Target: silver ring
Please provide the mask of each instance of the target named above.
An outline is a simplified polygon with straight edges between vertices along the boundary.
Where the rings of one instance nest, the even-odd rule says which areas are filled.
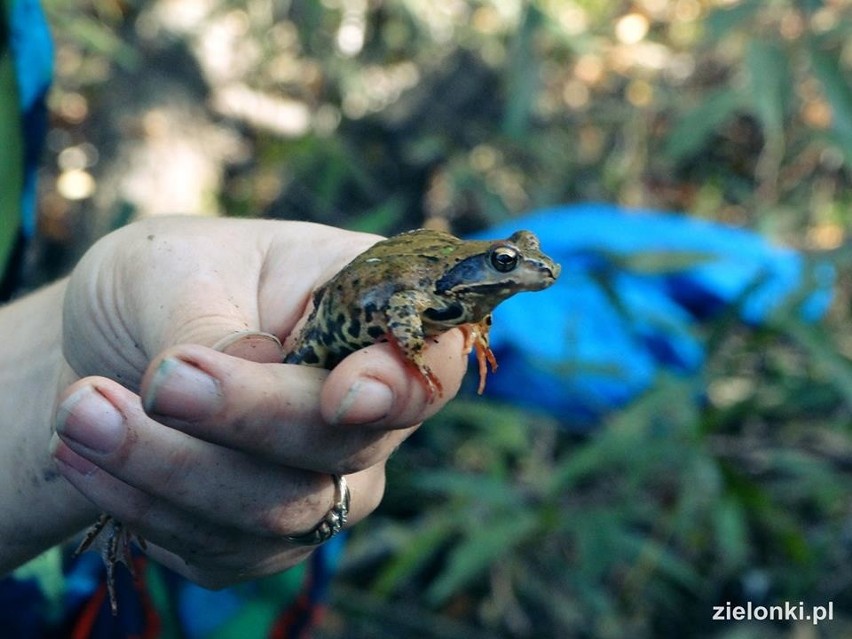
[[[328,541],[342,529],[348,518],[350,501],[350,492],[345,477],[338,475],[332,475],[336,490],[335,503],[319,523],[310,531],[301,535],[285,536],[286,540],[293,544],[311,546],[317,545]]]

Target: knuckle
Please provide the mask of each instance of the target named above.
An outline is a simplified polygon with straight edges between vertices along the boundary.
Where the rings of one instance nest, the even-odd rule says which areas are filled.
[[[366,430],[360,430],[353,433],[354,438],[347,447],[352,451],[338,458],[327,471],[340,475],[349,475],[369,469],[383,462],[398,448],[400,435],[398,431],[391,431],[377,432]]]
[[[258,529],[262,534],[277,538],[301,534],[316,526],[333,505],[334,501],[333,484],[328,475],[318,474],[310,480],[310,486],[306,487],[306,491],[301,497],[289,499],[285,502],[279,503],[258,513],[255,520]]]
[[[330,472],[336,475],[349,475],[357,473],[369,468],[378,463],[379,459],[374,459],[374,456],[367,453],[358,453],[346,459],[340,460],[330,469]]]

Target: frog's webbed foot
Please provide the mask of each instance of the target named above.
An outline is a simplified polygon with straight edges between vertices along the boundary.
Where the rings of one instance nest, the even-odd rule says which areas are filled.
[[[112,615],[117,615],[118,605],[115,587],[115,568],[118,563],[124,563],[135,580],[136,576],[131,555],[130,542],[134,537],[144,550],[146,544],[144,539],[128,530],[123,524],[106,514],[101,514],[96,523],[89,528],[80,544],[73,554],[75,557],[92,548],[96,541],[100,539],[100,553],[106,568],[106,582]]]
[[[478,364],[479,379],[480,377],[477,393],[482,394],[484,390],[488,371],[489,364],[492,372],[496,371],[498,365],[495,357],[489,345],[489,332],[492,321],[490,313],[481,321],[477,323],[464,325],[463,328],[465,332],[465,354],[470,353],[475,347]]]

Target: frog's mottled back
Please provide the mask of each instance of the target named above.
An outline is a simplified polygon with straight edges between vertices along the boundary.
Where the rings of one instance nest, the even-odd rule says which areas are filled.
[[[427,337],[435,336],[456,326],[475,325],[487,349],[487,327],[492,310],[503,300],[518,292],[540,290],[552,285],[561,267],[540,251],[539,240],[530,232],[518,231],[505,241],[464,241],[444,232],[422,229],[395,236],[379,242],[353,260],[313,295],[314,308],[285,362],[332,368],[349,354],[378,341],[392,339],[410,361],[419,369],[433,390],[439,385],[423,361],[421,353]]]

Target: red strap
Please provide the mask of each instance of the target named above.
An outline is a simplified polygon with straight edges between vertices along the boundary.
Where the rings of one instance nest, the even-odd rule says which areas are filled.
[[[143,616],[143,626],[141,634],[126,635],[126,639],[156,639],[160,636],[162,628],[161,619],[155,608],[149,593],[145,579],[146,557],[134,557],[133,561],[135,577],[133,584]],[[70,631],[70,639],[89,639],[93,636],[98,619],[103,614],[108,614],[106,577],[104,576],[90,598],[85,602]],[[119,613],[115,619],[119,621],[121,614],[121,604],[119,600]]]

